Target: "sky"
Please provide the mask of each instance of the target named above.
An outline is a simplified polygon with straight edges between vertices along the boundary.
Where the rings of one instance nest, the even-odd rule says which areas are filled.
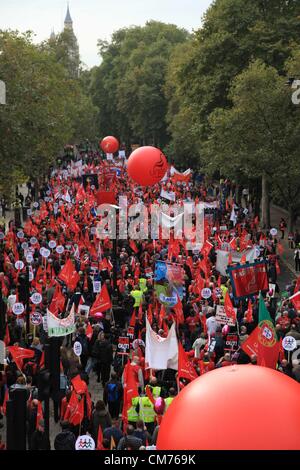
[[[79,43],[81,60],[88,68],[100,63],[97,48],[97,39],[109,40],[113,32],[118,29],[134,25],[144,25],[147,21],[152,19],[168,23],[173,23],[190,31],[198,29],[201,24],[201,17],[213,0],[70,0],[69,4],[71,16],[73,21],[73,28]],[[35,41],[39,42],[48,38],[52,29],[57,33],[63,29],[63,24],[67,9],[67,0],[0,0],[0,29],[9,29],[23,31],[31,30],[36,34]]]

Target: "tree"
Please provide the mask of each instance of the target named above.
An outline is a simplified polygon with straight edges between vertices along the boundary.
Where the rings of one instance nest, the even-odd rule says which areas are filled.
[[[64,66],[67,71],[70,78],[74,79],[78,79],[79,75],[80,59],[78,43],[75,35],[72,29],[67,29],[65,28],[62,32],[56,35],[51,35],[48,41],[42,42],[42,47],[47,51],[52,52],[55,56],[56,61],[60,64]]]
[[[0,162],[1,166],[0,181],[0,192],[10,197],[15,184],[22,183],[29,178],[37,179],[42,175],[46,173],[64,144],[76,136],[82,138],[82,129],[86,133],[91,123],[93,107],[89,98],[83,95],[79,81],[70,79],[67,71],[62,64],[57,63],[56,58],[52,53],[32,43],[32,33],[21,34],[17,32],[0,31],[0,38],[0,75],[7,88],[7,104],[0,107]]]
[[[193,107],[186,99],[186,95],[182,90],[181,83],[178,76],[184,64],[189,60],[192,53],[191,39],[175,47],[172,53],[168,64],[165,87],[164,86],[165,95],[168,101],[166,120],[168,124],[168,131],[172,137],[172,141],[166,148],[165,152],[176,164],[185,166],[193,164],[194,169],[199,163],[199,155],[197,143],[197,135],[195,131],[195,127],[196,119]]]
[[[228,94],[233,79],[247,67],[253,59],[261,59],[268,65],[275,67],[280,73],[284,73],[284,65],[294,49],[294,43],[298,42],[300,34],[300,3],[295,0],[216,0],[207,11],[204,18],[202,27],[196,32],[191,57],[183,66],[179,75],[183,92],[186,96],[188,101],[195,111],[197,118],[198,147],[205,142],[209,134],[209,116],[216,108],[229,108],[232,104]]]
[[[185,42],[188,36],[187,32],[173,25],[169,25],[154,21],[150,21],[143,27],[134,27],[122,29],[113,34],[111,43],[99,42],[99,50],[103,61],[95,73],[92,88],[94,102],[99,109],[98,122],[102,134],[113,133],[129,144],[133,141],[137,141],[143,144],[165,145],[168,140],[168,136],[166,120],[167,100],[164,94],[164,89],[167,66],[172,51],[177,44]]]
[[[300,127],[298,110],[291,101],[291,92],[286,86],[286,78],[280,76],[275,68],[268,66],[261,61],[255,61],[235,79],[229,94],[229,98],[233,104],[231,109],[217,109],[210,115],[209,124],[211,129],[210,136],[205,145],[205,154],[208,162],[207,166],[210,171],[220,168],[224,174],[234,176],[240,173],[250,178],[261,177],[262,181],[262,224],[266,227],[270,226],[268,199],[269,189],[280,194],[290,212],[289,229],[293,228],[300,192],[300,161],[299,157],[300,139]]]

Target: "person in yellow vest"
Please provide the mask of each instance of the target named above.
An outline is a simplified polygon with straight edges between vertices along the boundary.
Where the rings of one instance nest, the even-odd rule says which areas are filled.
[[[169,390],[169,395],[165,400],[166,405],[165,409],[165,413],[166,412],[168,408],[174,399],[176,395],[176,392],[174,388],[172,386]]]
[[[224,305],[225,297],[228,290],[228,288],[225,284],[221,284],[220,289],[221,287],[222,293],[222,297],[220,299],[220,304],[223,305]]]
[[[140,290],[144,293],[143,294],[148,291],[147,284],[147,279],[145,278],[140,278],[139,281],[139,286]]]
[[[157,378],[153,376],[152,376],[150,380],[148,385],[146,386],[149,387],[151,390],[152,394],[154,398],[155,399],[161,396],[161,387],[157,385]]]
[[[130,294],[134,299],[134,308],[138,308],[143,300],[143,294],[142,289],[141,291],[137,285],[133,289]]]
[[[154,406],[150,399],[146,396],[144,395],[139,398],[139,413],[140,419],[144,421],[146,427],[149,433],[152,435],[156,424],[156,414],[154,410]]]
[[[135,397],[133,398],[132,399],[132,404],[130,408],[128,409],[127,414],[128,422],[132,424],[136,423],[140,418],[139,416],[139,412],[137,411],[139,403],[140,397]]]

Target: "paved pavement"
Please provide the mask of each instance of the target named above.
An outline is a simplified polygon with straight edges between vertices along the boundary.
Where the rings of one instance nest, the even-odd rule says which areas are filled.
[[[300,273],[296,273],[294,263],[294,250],[289,248],[288,243],[288,234],[286,230],[285,237],[281,242],[284,249],[283,254],[281,258],[282,262],[281,265],[284,264],[283,274],[289,275],[290,279],[294,279],[300,275]],[[271,223],[272,227],[277,228],[279,232],[279,227],[280,219],[283,218],[287,220],[288,215],[287,211],[277,206],[273,205],[271,208]],[[296,227],[300,230],[300,220],[298,220]]]

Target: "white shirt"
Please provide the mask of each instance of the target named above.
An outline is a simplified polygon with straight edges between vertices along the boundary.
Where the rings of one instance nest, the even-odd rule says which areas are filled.
[[[217,326],[217,324],[216,320],[214,316],[210,317],[206,320],[207,332],[211,335],[216,333]]]

